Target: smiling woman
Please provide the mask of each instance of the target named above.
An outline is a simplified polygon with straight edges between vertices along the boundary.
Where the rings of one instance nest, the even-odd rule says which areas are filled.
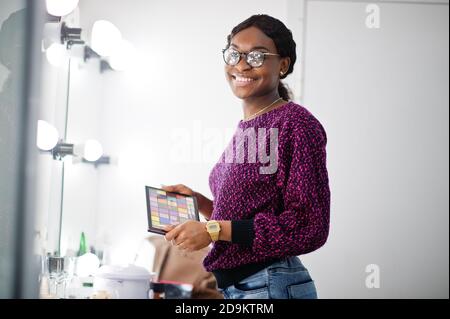
[[[214,246],[203,263],[206,270],[214,273],[221,291],[226,299],[268,298],[279,299],[317,298],[316,287],[307,270],[297,256],[311,252],[324,245],[328,237],[329,225],[330,194],[326,164],[326,133],[319,121],[305,108],[290,101],[290,93],[280,80],[291,73],[296,60],[295,45],[291,32],[281,21],[266,15],[254,15],[235,27],[227,39],[227,46],[223,51],[226,78],[234,94],[242,100],[244,119],[240,121],[232,140],[210,173],[209,184],[214,197],[213,201],[183,185],[167,186],[166,190],[190,194],[197,197],[200,211],[209,221],[205,223],[191,221],[167,228],[166,238],[181,249],[190,251],[200,249],[214,242]],[[250,150],[266,157],[268,143],[271,151],[275,144],[276,169],[269,172],[260,170],[265,162],[255,163]],[[243,143],[241,132],[258,129],[258,142],[255,147],[247,138],[247,143]],[[248,153],[247,162],[230,160],[229,155],[235,156],[234,146],[244,146],[243,154]],[[271,131],[270,138],[265,132]]]
[[[281,22],[275,19],[269,19],[262,15],[257,18],[253,17],[236,26],[228,37],[227,47],[224,51],[225,71],[227,79],[234,94],[244,100],[244,115],[246,119],[262,109],[267,105],[274,108],[283,104],[291,98],[289,92],[280,80],[293,71],[293,66],[296,60],[295,45],[290,31],[286,28],[291,41],[287,41],[287,36],[280,37],[281,30],[275,21]],[[282,100],[277,101],[281,96]],[[245,59],[240,58],[245,55]]]

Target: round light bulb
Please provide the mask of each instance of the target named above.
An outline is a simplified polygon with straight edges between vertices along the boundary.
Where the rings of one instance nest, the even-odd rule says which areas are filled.
[[[57,43],[52,43],[54,44],[50,45],[46,51],[46,56],[49,63],[53,66],[57,67],[61,65],[64,60],[66,56],[66,50],[64,45]]]
[[[122,38],[121,32],[119,30],[115,25],[108,21],[104,20],[99,20],[94,23],[92,30],[91,39],[91,45],[93,50],[97,53],[102,56],[110,56],[114,54],[117,49],[120,45]]]
[[[92,161],[92,162],[96,161],[101,157],[103,153],[103,149],[101,144],[96,140],[88,140],[85,142],[84,149],[84,153],[83,157],[88,161]]]
[[[132,44],[126,40],[122,40],[115,52],[111,55],[109,59],[109,63],[112,68],[117,71],[123,71],[130,68],[135,61],[136,50]]]
[[[46,3],[47,11],[50,15],[57,16],[63,16],[67,15],[73,11],[77,6],[79,2],[79,0],[46,0]]]
[[[38,120],[37,127],[37,139],[36,144],[39,149],[46,151],[48,151],[54,148],[58,142],[59,136],[57,129],[53,126],[47,122],[42,120]]]

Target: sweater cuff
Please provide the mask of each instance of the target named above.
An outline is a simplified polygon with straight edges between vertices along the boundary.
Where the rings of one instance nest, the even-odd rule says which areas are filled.
[[[235,220],[231,221],[231,242],[247,246],[252,246],[255,237],[254,228],[254,220],[252,219],[250,220]]]

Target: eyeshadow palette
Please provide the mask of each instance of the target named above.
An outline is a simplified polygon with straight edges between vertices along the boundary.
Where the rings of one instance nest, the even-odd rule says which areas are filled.
[[[148,224],[148,231],[160,234],[165,234],[164,226],[171,225],[177,225],[189,220],[195,220],[199,221],[199,216],[196,199],[195,197],[173,192],[167,192],[161,189],[149,186],[146,186],[146,195]]]

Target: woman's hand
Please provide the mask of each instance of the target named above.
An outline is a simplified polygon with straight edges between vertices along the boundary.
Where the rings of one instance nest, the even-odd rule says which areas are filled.
[[[213,208],[212,201],[207,198],[203,195],[194,191],[190,188],[182,184],[176,184],[178,185],[173,185],[163,186],[162,189],[169,192],[176,192],[190,196],[191,196],[195,197],[198,205],[198,208],[200,212],[206,219],[210,219],[212,212]]]
[[[165,230],[169,232],[165,234],[166,241],[172,241],[172,244],[183,250],[190,252],[199,250],[209,245],[212,241],[210,236],[206,229],[205,223],[190,220],[176,226],[170,225],[171,226],[166,226]]]

